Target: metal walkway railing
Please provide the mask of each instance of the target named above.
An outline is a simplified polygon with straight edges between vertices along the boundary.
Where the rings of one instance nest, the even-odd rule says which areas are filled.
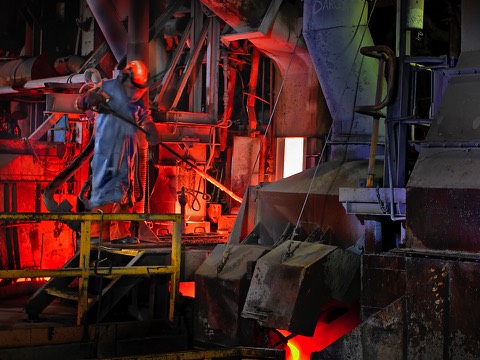
[[[52,278],[61,277],[78,277],[78,292],[77,325],[85,323],[89,302],[88,285],[90,276],[115,277],[133,275],[154,275],[161,274],[170,275],[171,281],[169,299],[169,310],[168,317],[171,322],[174,317],[174,307],[179,285],[181,262],[181,244],[182,218],[180,214],[114,214],[106,213],[102,214],[86,213],[2,213],[0,217],[0,221],[81,221],[81,232],[79,256],[79,266],[57,269],[36,269],[0,270],[0,279],[7,279],[48,277]],[[160,265],[116,267],[112,266],[105,267],[91,266],[91,259],[90,230],[92,221],[113,221],[173,221],[170,265]]]

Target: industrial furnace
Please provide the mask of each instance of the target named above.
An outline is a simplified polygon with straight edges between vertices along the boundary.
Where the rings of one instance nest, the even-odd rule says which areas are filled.
[[[68,352],[71,358],[150,356],[159,358],[356,359],[475,359],[480,351],[477,275],[479,271],[477,181],[479,125],[477,86],[480,58],[477,38],[480,7],[474,0],[228,0],[44,0],[40,1],[5,1],[0,4],[0,323],[0,359],[61,357]],[[136,202],[132,215],[90,211],[92,165],[98,112],[78,109],[78,97],[121,74],[131,60],[141,60],[148,68],[148,90],[143,99],[162,141],[157,144],[139,143],[134,192]],[[139,240],[139,244],[115,245],[104,239],[91,243],[92,222],[132,221],[130,230]]]

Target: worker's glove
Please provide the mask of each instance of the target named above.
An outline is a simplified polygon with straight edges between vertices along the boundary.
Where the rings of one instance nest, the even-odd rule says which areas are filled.
[[[90,91],[83,94],[78,98],[76,102],[77,105],[76,108],[82,111],[88,110],[97,111],[104,108],[102,105],[106,103],[106,98],[102,95],[94,91]]]
[[[149,120],[151,121],[144,121],[141,125],[141,126],[146,132],[146,138],[149,145],[158,145],[161,141],[161,137],[153,121]]]

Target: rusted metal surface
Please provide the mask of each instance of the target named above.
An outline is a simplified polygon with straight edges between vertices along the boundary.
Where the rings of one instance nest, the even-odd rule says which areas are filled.
[[[0,143],[0,153],[5,154],[33,154],[34,150],[32,149],[32,145],[27,142],[26,140],[22,139],[3,139]],[[37,152],[43,153],[47,152],[48,143],[43,142],[35,142],[33,146]],[[7,157],[9,155],[3,155]],[[3,159],[2,164],[4,160]]]
[[[312,352],[310,360],[336,360],[340,359],[359,360],[404,360],[402,342],[404,335],[404,323],[403,319],[404,303],[404,299],[400,299],[387,307],[380,313],[378,313],[367,320],[354,330],[338,340],[325,349],[319,352]]]
[[[243,306],[250,282],[251,275],[253,271],[253,263],[268,251],[267,247],[256,245],[230,245],[222,244],[217,245],[205,262],[200,266],[195,275],[195,297],[196,303],[194,319],[194,340],[203,343],[211,343],[226,346],[255,346],[255,334],[259,334],[260,327],[253,320],[241,318],[240,313]]]
[[[443,250],[466,251],[476,252],[480,251],[480,207],[480,184],[478,180],[478,173],[480,169],[480,149],[450,149],[426,149],[420,154],[407,187],[407,216],[406,226],[408,246],[413,248]]]
[[[448,307],[447,300],[447,284],[449,281],[446,266],[433,260],[407,259],[406,264],[407,275],[408,279],[406,293],[410,295],[409,300],[408,336],[407,345],[408,349],[407,353],[409,358],[417,358],[440,359],[444,358],[444,330],[444,322]]]
[[[364,254],[362,257],[362,272],[361,317],[364,321],[370,316],[384,308],[404,295],[405,291],[405,262],[404,257],[391,255],[387,254],[383,255],[378,255]]]
[[[274,349],[252,348],[239,347],[237,348],[229,348],[205,350],[197,350],[183,351],[172,353],[165,353],[140,356],[116,357],[115,360],[143,360],[141,359],[150,360],[193,360],[216,359],[240,360],[245,359],[255,359],[259,360],[263,359],[280,360],[285,359],[285,351],[283,350]]]
[[[449,344],[448,355],[451,360],[474,359],[480,352],[480,337],[478,324],[480,323],[480,312],[479,308],[480,298],[480,291],[478,286],[472,285],[477,283],[480,276],[480,265],[477,263],[463,262],[450,262],[450,267],[449,271],[451,278],[450,284],[445,284],[449,293],[447,297],[450,300],[448,318],[445,319],[445,324],[450,326],[450,330],[448,338]]]
[[[358,299],[360,285],[358,276],[359,272],[360,257],[344,251],[338,247],[320,244],[294,241],[286,241],[258,260],[255,269],[242,313],[243,317],[255,319],[263,326],[288,330],[293,333],[312,336],[317,323],[321,304],[331,298],[345,302],[350,303]]]
[[[413,248],[422,249],[480,252],[480,206],[480,189],[410,188],[407,191],[407,219],[406,223],[407,239],[407,245]]]
[[[478,205],[480,197],[480,183],[477,178],[480,167],[480,150],[478,146],[479,127],[478,122],[478,94],[476,84],[480,78],[478,74],[468,74],[459,67],[458,71],[445,77],[444,83],[448,84],[436,115],[426,138],[424,147],[433,147],[422,149],[407,185],[407,244],[414,248],[478,252],[480,248],[480,240],[478,236],[480,229],[480,209]],[[479,61],[467,53],[462,61]],[[469,12],[477,8],[470,3]]]
[[[455,252],[407,250],[401,251],[406,255],[372,255],[364,256],[363,270],[363,283],[362,306],[373,313],[374,308],[381,309],[363,322],[359,327],[324,350],[312,355],[312,359],[363,359],[367,360],[394,359],[435,359],[472,360],[478,358],[480,346],[480,337],[478,332],[480,291],[475,285],[480,275],[480,256]],[[387,305],[390,300],[394,301]]]
[[[444,260],[440,259],[407,258],[406,264],[407,278],[407,295],[409,300],[408,317],[408,358],[415,359],[477,359],[480,348],[480,338],[478,334],[478,324],[480,320],[480,312],[478,305],[480,298],[480,292],[477,286],[471,286],[478,280],[480,273],[480,263],[476,262]]]

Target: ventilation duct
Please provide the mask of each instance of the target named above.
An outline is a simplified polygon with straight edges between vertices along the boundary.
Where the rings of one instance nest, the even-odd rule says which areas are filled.
[[[357,144],[368,143],[372,129],[372,117],[354,113],[354,106],[375,104],[378,66],[377,60],[360,55],[360,48],[374,45],[367,23],[368,5],[367,1],[347,0],[340,2],[305,0],[304,5],[303,34],[331,115],[333,120],[332,139],[333,144],[349,142],[347,159],[363,159],[368,158],[368,146],[353,146]],[[343,152],[335,151],[337,147],[332,147],[332,157],[343,156]],[[379,136],[384,137],[384,131],[381,126]]]

